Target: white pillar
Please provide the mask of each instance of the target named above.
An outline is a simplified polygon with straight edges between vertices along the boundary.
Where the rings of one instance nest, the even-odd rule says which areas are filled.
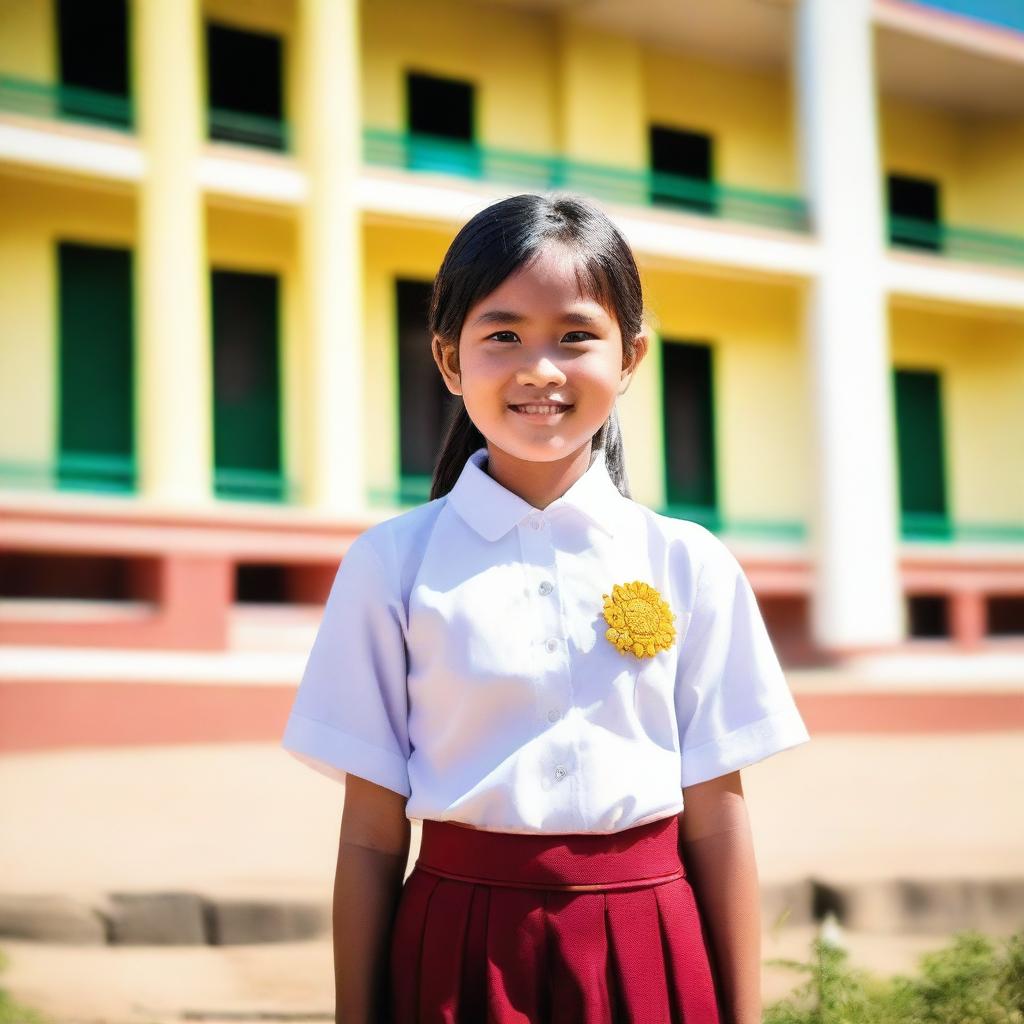
[[[886,298],[881,276],[885,231],[876,109],[870,0],[801,0],[795,12],[795,73],[804,191],[811,207],[812,223],[822,247],[821,273],[808,291],[806,337],[815,445],[815,485],[810,527],[815,576],[813,632],[816,643],[836,653],[892,644],[902,636],[902,606],[898,567],[899,524]]]
[[[203,203],[197,177],[197,158],[203,129],[200,61],[202,25],[199,0],[137,0],[132,9],[135,79],[140,138],[146,154],[146,174],[139,190],[137,264],[138,335],[137,413],[141,492],[148,498],[164,503],[195,505],[210,502],[212,465],[211,357]]]
[[[364,409],[363,290],[361,226],[356,194],[362,149],[358,0],[300,0],[298,49],[302,120],[298,127],[299,154],[308,178],[308,198],[301,217],[301,269],[305,343],[303,347],[303,393],[307,396],[303,426],[303,475],[305,504],[328,512],[359,515],[365,507]]]

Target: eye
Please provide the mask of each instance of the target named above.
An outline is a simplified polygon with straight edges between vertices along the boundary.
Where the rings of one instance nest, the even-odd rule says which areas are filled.
[[[581,340],[586,340],[594,336],[588,332],[580,331],[575,332],[571,332],[564,337],[569,338],[577,337]],[[510,331],[498,331],[488,336],[488,339],[492,338],[497,339],[502,335],[507,335],[512,337],[516,337],[515,333]]]

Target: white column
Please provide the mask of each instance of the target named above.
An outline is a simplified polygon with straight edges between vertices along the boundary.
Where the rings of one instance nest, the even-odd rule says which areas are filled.
[[[299,155],[308,178],[308,198],[301,218],[301,270],[304,324],[303,369],[306,404],[303,426],[303,477],[306,505],[334,513],[358,515],[365,507],[364,430],[363,284],[361,227],[356,195],[362,148],[358,0],[300,0],[297,56],[300,61],[301,122],[298,126]]]
[[[141,490],[147,498],[171,504],[201,504],[210,501],[212,464],[211,356],[203,205],[196,170],[203,123],[200,62],[202,25],[199,0],[137,0],[132,7],[135,79],[140,138],[146,154],[146,173],[139,191],[137,261],[138,339],[137,400]]]
[[[795,12],[795,78],[804,190],[811,207],[813,226],[822,247],[822,271],[807,293],[806,345],[815,442],[815,485],[810,530],[815,576],[813,631],[815,642],[837,654],[896,642],[902,635],[902,609],[898,569],[899,519],[885,293],[881,275],[884,246],[884,223],[869,0],[801,0]]]

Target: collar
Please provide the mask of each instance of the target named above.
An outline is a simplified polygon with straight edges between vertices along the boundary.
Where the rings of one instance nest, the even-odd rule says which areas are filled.
[[[565,508],[575,510],[612,537],[622,517],[626,500],[608,474],[604,450],[599,448],[587,470],[563,495],[553,501],[543,510],[538,510],[523,498],[506,488],[487,473],[483,466],[488,456],[487,446],[481,446],[469,456],[448,497],[460,517],[480,535],[490,541],[497,540],[530,515],[540,512],[546,516]]]

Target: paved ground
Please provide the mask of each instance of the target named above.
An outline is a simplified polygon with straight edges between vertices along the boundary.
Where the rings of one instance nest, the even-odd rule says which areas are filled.
[[[0,894],[59,893],[88,899],[109,891],[182,889],[212,895],[329,899],[344,788],[312,772],[274,744],[254,743],[16,754],[0,757]],[[774,883],[808,877],[829,881],[956,876],[1018,878],[1024,873],[1024,818],[1013,810],[1024,785],[1024,732],[973,734],[855,736],[825,735],[743,771],[743,780],[755,832],[761,882]],[[178,1020],[185,1009],[225,1013],[308,1013],[307,1019],[331,1020],[332,990],[330,942],[324,941],[232,947],[70,947],[0,940],[11,963],[0,985],[66,1024],[137,1024]],[[857,934],[847,936],[855,963],[881,971],[910,970],[921,951],[945,945],[945,936],[893,937]],[[764,957],[805,955],[813,929],[789,927],[764,935]],[[786,971],[765,970],[765,995],[773,999],[798,979]]]

